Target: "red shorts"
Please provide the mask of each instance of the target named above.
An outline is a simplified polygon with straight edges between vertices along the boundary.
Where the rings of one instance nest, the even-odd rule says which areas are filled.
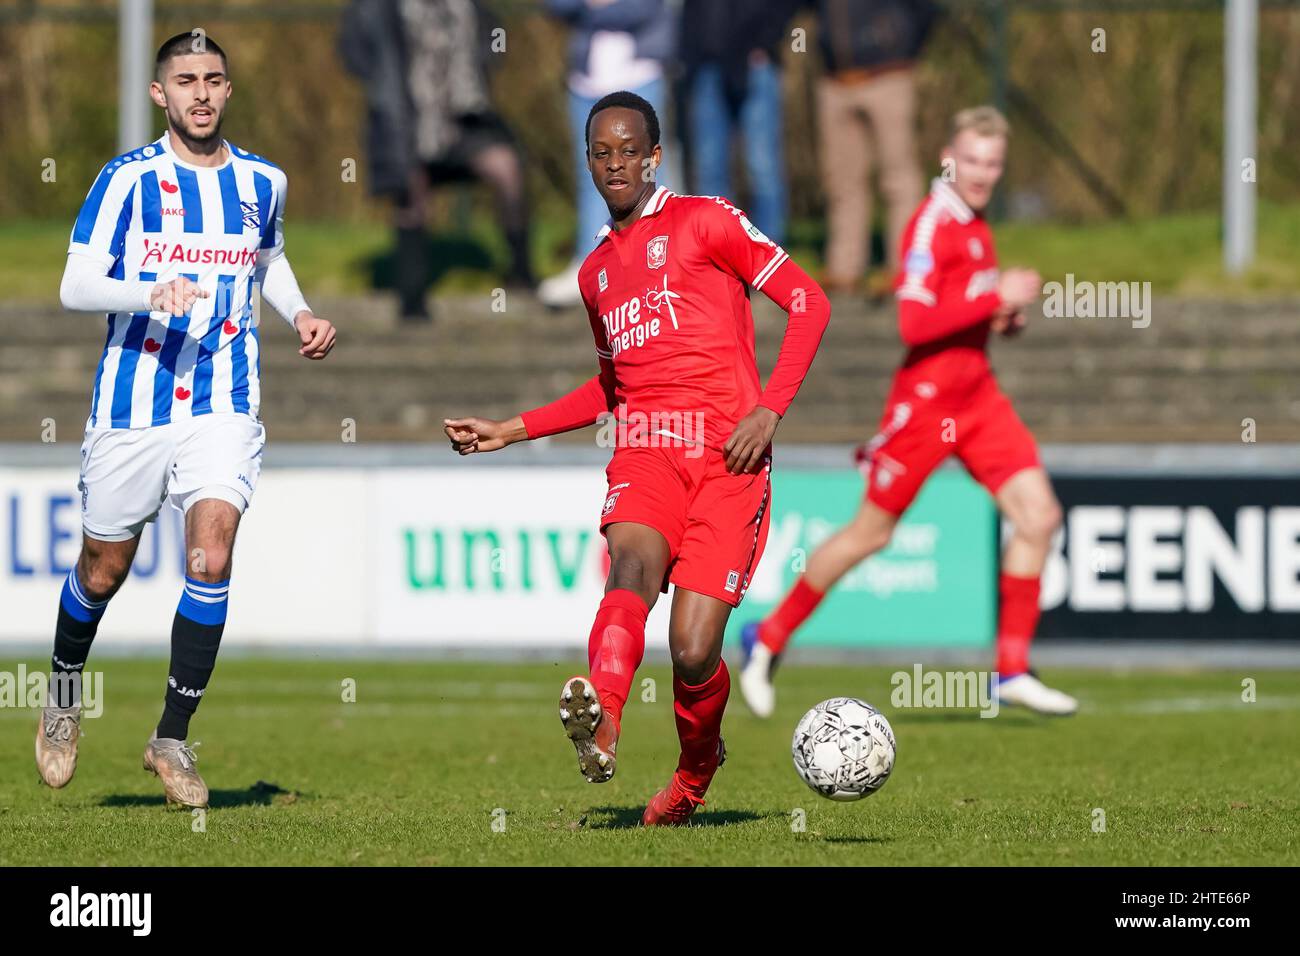
[[[768,533],[771,505],[770,456],[756,474],[731,475],[726,469],[724,457],[712,448],[692,457],[687,449],[668,447],[619,447],[606,468],[608,488],[601,519],[601,533],[612,523],[627,522],[646,525],[659,531],[669,544],[670,562],[662,589],[666,592],[668,583],[739,606],[762,554]]]
[[[860,454],[867,481],[867,499],[892,514],[901,515],[912,502],[927,478],[950,454],[955,454],[973,477],[993,495],[1012,474],[1041,464],[1036,441],[992,378],[964,404],[956,407],[940,407],[907,391],[894,390],[887,401],[879,432]]]

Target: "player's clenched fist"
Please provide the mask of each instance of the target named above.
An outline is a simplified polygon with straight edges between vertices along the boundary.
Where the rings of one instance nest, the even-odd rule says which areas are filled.
[[[1014,312],[1030,304],[1038,298],[1042,287],[1042,278],[1034,269],[1012,268],[1000,274],[997,291],[1007,312]]]
[[[150,299],[151,306],[154,311],[165,312],[175,316],[181,316],[188,313],[196,299],[210,297],[210,293],[202,288],[196,283],[182,276],[166,283],[158,283],[152,291]]]
[[[451,443],[452,450],[463,456],[474,453],[495,451],[513,443],[527,438],[527,433],[520,415],[506,422],[474,417],[444,420],[444,430]]]
[[[309,311],[304,310],[295,315],[294,326],[300,335],[301,347],[299,353],[308,359],[319,360],[327,356],[335,345],[336,330],[328,320],[317,317]]]

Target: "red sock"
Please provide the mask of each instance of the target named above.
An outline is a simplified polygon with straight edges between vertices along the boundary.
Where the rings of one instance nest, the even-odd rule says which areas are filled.
[[[996,645],[996,669],[1001,677],[1015,676],[1028,670],[1029,648],[1034,636],[1039,617],[1040,578],[1036,576],[1031,578],[1016,577],[1002,572],[999,577],[999,612]]]
[[[725,661],[720,661],[718,668],[710,678],[700,685],[692,686],[685,684],[674,674],[673,683],[675,720],[681,747],[678,773],[683,782],[702,794],[707,788],[718,765],[718,748],[721,724],[730,689],[730,677]]]
[[[824,593],[817,591],[807,584],[805,576],[801,576],[781,603],[759,626],[759,639],[775,655],[782,652],[793,633],[812,613],[824,597]]]
[[[589,636],[588,655],[591,679],[605,712],[620,727],[622,712],[637,668],[642,661],[645,645],[645,625],[649,610],[645,602],[634,592],[626,589],[615,589],[607,593],[602,600]]]

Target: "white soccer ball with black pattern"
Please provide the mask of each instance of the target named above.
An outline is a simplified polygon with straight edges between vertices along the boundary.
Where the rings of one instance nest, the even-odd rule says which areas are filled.
[[[819,703],[805,714],[796,727],[792,743],[792,753],[796,772],[810,788],[829,799],[840,801],[858,800],[875,792],[886,782],[894,765],[896,750],[894,733],[887,719],[871,705],[857,698],[837,697]]]

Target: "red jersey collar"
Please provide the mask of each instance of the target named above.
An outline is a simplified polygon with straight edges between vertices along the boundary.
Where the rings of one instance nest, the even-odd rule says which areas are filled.
[[[662,209],[667,199],[675,194],[665,186],[659,185],[646,204],[638,220],[655,215]],[[612,218],[601,227],[595,237],[597,245],[607,237],[613,231]]]

